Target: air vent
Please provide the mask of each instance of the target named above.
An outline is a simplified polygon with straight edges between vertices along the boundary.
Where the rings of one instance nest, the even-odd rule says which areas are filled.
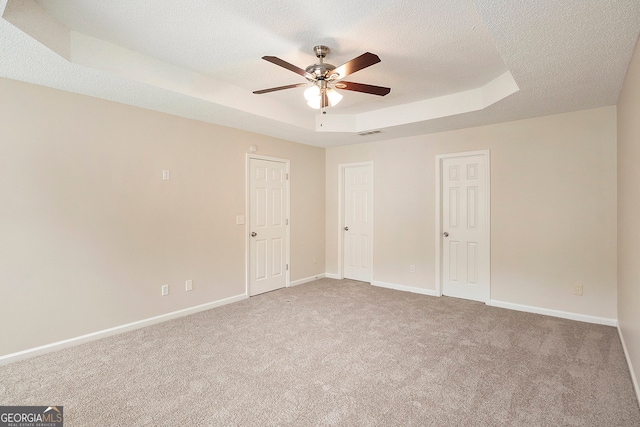
[[[380,130],[371,130],[373,131],[361,132],[363,133],[358,133],[358,135],[363,136],[368,136],[370,135],[382,133]]]

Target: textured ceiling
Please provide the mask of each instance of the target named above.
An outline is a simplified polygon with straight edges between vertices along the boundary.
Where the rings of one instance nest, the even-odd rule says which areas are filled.
[[[485,0],[387,0],[323,1],[321,10],[299,0],[256,2],[252,0],[183,0],[179,2],[152,0],[0,0],[0,76],[11,78],[291,140],[324,147],[415,135],[615,104],[640,28],[640,2],[636,0],[515,0],[504,2]],[[348,77],[349,81],[392,87],[389,95],[382,97],[343,90],[344,100],[324,115],[306,106],[301,87],[257,96],[253,90],[305,82],[301,76],[259,58],[270,54],[303,68],[317,61],[311,48],[323,43],[332,49],[325,61],[337,66],[367,51],[377,54],[383,61]],[[372,130],[382,131],[369,136],[357,135]]]

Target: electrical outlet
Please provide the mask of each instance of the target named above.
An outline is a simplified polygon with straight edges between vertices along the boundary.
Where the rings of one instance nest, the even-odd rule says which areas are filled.
[[[161,288],[161,295],[164,296],[168,295],[169,293],[169,285],[162,285]]]
[[[414,265],[410,265],[410,271],[411,273],[415,273],[415,267]]]
[[[185,291],[192,291],[193,287],[193,281],[191,280],[187,280],[185,284]]]
[[[313,264],[317,264],[318,260],[317,256],[314,256],[313,259]]]
[[[575,285],[574,288],[574,295],[578,296],[582,296],[583,294],[583,286],[581,285]]]

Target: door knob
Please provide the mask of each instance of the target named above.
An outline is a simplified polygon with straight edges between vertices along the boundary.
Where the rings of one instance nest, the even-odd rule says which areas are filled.
[[[449,233],[447,232],[445,232],[443,233],[444,237],[448,237],[449,235]]]
[[[251,237],[253,237],[257,236],[257,233],[256,232],[252,232],[251,235]]]
[[[346,225],[344,228],[345,231],[348,231],[349,229],[348,225],[347,227]]]

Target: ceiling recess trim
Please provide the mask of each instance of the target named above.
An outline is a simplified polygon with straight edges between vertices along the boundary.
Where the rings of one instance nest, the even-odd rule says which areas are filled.
[[[292,106],[287,106],[267,98],[258,99],[251,93],[239,87],[222,82],[207,75],[189,70],[87,35],[67,28],[33,1],[9,0],[1,17],[14,25],[27,35],[69,62],[154,87],[182,94],[191,97],[299,127],[313,131],[313,121],[306,119],[303,112]]]
[[[379,129],[419,122],[481,110],[511,95],[519,90],[518,86],[510,72],[509,70],[481,87],[465,91],[426,100],[385,108],[353,115],[318,115],[316,121],[316,132],[351,132],[360,133],[369,131],[373,129]]]
[[[481,110],[517,92],[519,88],[509,70],[481,86],[465,91],[420,101],[354,114],[319,114],[311,118],[297,106],[287,105],[267,97],[259,98],[244,89],[215,79],[209,76],[186,69],[93,37],[71,30],[48,13],[34,1],[7,0],[3,4],[2,17],[30,37],[69,62],[108,74],[154,87],[275,121],[309,131],[320,133],[360,133],[437,119]]]

